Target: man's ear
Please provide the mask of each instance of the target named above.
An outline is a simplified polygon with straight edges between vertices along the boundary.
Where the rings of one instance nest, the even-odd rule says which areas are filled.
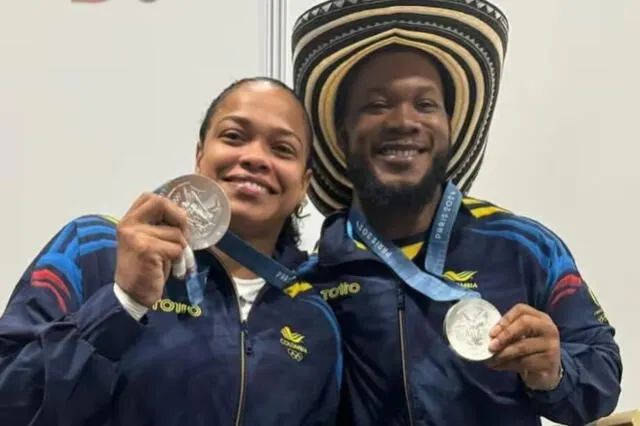
[[[203,154],[203,150],[204,144],[202,141],[198,141],[196,146],[195,165],[195,169],[196,173],[200,173],[200,162],[202,158]]]

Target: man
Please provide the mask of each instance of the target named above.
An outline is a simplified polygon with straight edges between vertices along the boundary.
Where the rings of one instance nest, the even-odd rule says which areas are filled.
[[[562,424],[584,424],[613,412],[619,399],[622,365],[614,331],[561,239],[539,223],[484,201],[464,196],[480,169],[506,51],[508,24],[502,12],[490,3],[473,0],[327,1],[305,12],[296,22],[293,34],[294,84],[314,120],[314,174],[308,195],[326,219],[316,253],[322,293],[335,310],[343,333],[345,361],[341,423],[352,425],[541,425],[541,415]]]

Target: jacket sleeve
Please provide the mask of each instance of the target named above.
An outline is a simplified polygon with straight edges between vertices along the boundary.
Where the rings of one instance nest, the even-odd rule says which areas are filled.
[[[98,424],[109,409],[119,358],[135,341],[143,326],[132,318],[117,300],[112,288],[115,260],[115,228],[94,216],[85,216],[71,222],[57,233],[45,246],[26,270],[11,294],[9,302],[0,320],[0,425],[75,425]]]
[[[548,392],[531,391],[530,395],[540,414],[553,421],[569,425],[582,425],[608,415],[615,410],[621,390],[622,363],[619,348],[614,338],[615,333],[593,291],[587,285],[580,274],[573,258],[568,249],[558,237],[545,230],[547,234],[547,249],[550,253],[537,280],[538,308],[545,311],[550,315],[560,332],[561,348],[561,361],[564,372],[560,383],[556,389]]]

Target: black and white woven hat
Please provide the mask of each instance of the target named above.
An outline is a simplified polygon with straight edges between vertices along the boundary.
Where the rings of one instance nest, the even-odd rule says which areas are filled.
[[[314,161],[314,174],[309,191],[309,197],[319,211],[326,215],[349,205],[352,197],[352,185],[346,176],[345,157],[338,143],[335,122],[335,104],[338,90],[342,81],[355,64],[378,49],[394,44],[407,46],[422,50],[438,60],[448,73],[446,93],[453,96],[453,108],[451,112],[452,144],[452,156],[448,168],[448,177],[464,192],[468,191],[479,171],[485,151],[487,135],[495,106],[506,50],[508,35],[508,22],[503,12],[489,2],[476,0],[334,0],[321,3],[303,13],[295,22],[292,36],[294,88],[305,104],[313,121],[315,136],[313,147]]]

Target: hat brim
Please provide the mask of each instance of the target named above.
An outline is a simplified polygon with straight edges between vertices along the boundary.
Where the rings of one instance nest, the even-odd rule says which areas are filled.
[[[496,7],[486,2],[471,0],[350,0],[324,2],[302,14],[294,24],[293,39],[294,88],[303,101],[312,119],[315,136],[313,144],[313,162],[314,172],[308,192],[311,201],[322,214],[326,215],[349,206],[352,196],[352,186],[346,175],[345,155],[339,145],[335,117],[336,100],[341,83],[357,63],[380,49],[394,44],[418,49],[436,59],[447,73],[445,92],[454,95],[450,119],[452,134],[451,158],[447,170],[447,176],[464,192],[468,191],[478,173],[485,151],[487,134],[495,106],[507,43],[508,23],[502,12]]]

